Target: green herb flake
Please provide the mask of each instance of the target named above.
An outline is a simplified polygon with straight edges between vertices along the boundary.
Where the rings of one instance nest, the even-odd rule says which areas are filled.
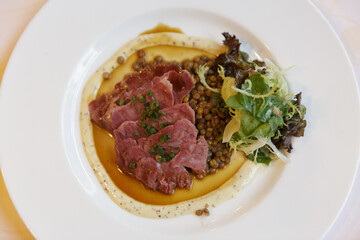
[[[152,95],[153,97],[153,92],[152,91],[148,91],[147,95],[151,97]]]
[[[158,131],[153,127],[151,127],[150,130],[149,130],[151,135],[156,133]]]
[[[125,100],[124,99],[120,99],[118,103],[119,106],[121,106],[125,104]]]
[[[132,98],[132,106],[134,106],[136,102],[136,99],[134,95]]]
[[[159,123],[159,127],[162,128],[166,127],[165,126],[165,124],[163,123]]]
[[[173,158],[175,156],[174,152],[171,152],[167,155],[171,158]]]
[[[160,152],[164,152],[164,148],[158,145],[156,148],[156,150]]]
[[[144,103],[144,107],[146,111],[149,111],[150,109],[150,104],[151,103],[148,102]]]
[[[170,138],[171,140],[171,136],[169,135],[163,134],[161,138],[160,137],[160,141],[163,143],[166,143]]]
[[[131,162],[130,164],[129,162],[129,168],[135,168],[136,167],[136,163],[135,162]]]
[[[140,133],[138,132],[133,133],[136,135],[134,136],[140,136]]]
[[[164,116],[167,114],[163,111],[161,111],[160,114]]]
[[[139,100],[141,103],[145,103],[146,100],[145,99],[141,94],[138,94],[137,96]]]

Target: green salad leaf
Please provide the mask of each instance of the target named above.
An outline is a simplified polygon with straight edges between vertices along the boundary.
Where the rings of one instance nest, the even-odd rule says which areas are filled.
[[[263,148],[259,148],[257,151],[253,151],[256,153],[252,153],[246,156],[250,159],[250,160],[255,161],[258,163],[263,163],[267,165],[271,162],[271,159],[269,155],[269,151],[266,151],[266,148],[262,147]]]
[[[246,154],[248,158],[258,163],[263,163],[268,165],[272,159],[280,159],[289,162],[284,152],[291,152],[291,138],[303,136],[306,125],[306,120],[304,120],[306,109],[301,103],[301,93],[296,95],[289,94],[288,86],[284,74],[289,69],[280,70],[274,63],[267,59],[250,61],[247,55],[245,58],[243,53],[240,49],[240,41],[234,36],[227,33],[223,33],[225,38],[224,43],[230,50],[221,54],[216,58],[212,71],[218,71],[219,75],[224,81],[221,91],[221,96],[232,114],[232,119],[226,127],[226,131],[223,138],[223,142],[228,142],[231,148],[242,151]],[[199,72],[201,82],[208,88],[203,72],[209,69],[204,67]],[[220,89],[210,89],[218,93]]]
[[[247,110],[249,112],[262,122],[267,122],[273,115],[277,115],[280,117],[286,115],[289,107],[282,98],[272,95],[262,98],[254,98],[250,96],[245,95],[241,93],[237,93],[237,94],[230,97],[226,103],[228,107],[235,109]],[[245,81],[245,82],[241,87],[242,90],[245,90],[249,93],[256,95],[263,95],[270,92],[270,87],[266,84],[264,79],[260,73],[255,73],[249,77],[249,81]]]

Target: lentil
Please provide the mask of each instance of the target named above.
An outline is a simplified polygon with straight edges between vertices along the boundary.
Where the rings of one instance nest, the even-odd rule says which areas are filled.
[[[109,72],[105,72],[102,74],[102,78],[105,80],[109,80],[111,78],[111,74]]]
[[[122,64],[126,61],[125,60],[123,56],[119,56],[117,59],[117,63],[121,65]]]

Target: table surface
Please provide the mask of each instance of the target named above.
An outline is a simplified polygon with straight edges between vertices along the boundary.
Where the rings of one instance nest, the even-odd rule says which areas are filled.
[[[360,9],[360,0],[313,0],[328,20],[335,30],[342,41],[348,53],[353,65],[359,86],[360,86],[360,14],[358,13]],[[28,24],[41,7],[46,3],[46,0],[0,0],[0,30],[1,34],[0,49],[0,84],[8,60],[15,45],[20,36]],[[360,201],[360,171],[358,171],[353,189],[345,206],[337,221],[326,237],[326,239],[360,239]],[[35,239],[21,219],[12,203],[7,191],[0,171],[0,239],[6,240],[13,239]]]

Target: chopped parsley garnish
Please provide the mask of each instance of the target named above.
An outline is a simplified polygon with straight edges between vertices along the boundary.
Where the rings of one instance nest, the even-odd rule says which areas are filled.
[[[146,111],[149,111],[150,109],[150,104],[151,103],[148,102],[144,103],[144,107]]]
[[[136,163],[135,162],[131,162],[130,164],[129,162],[129,168],[135,168],[136,167]]]
[[[149,136],[156,133],[157,132],[156,128],[155,128],[152,126],[148,124],[144,123],[141,124],[142,128],[144,128],[146,132],[146,135]]]
[[[140,110],[142,109],[137,109],[138,113],[142,113],[142,114],[139,120],[143,123],[141,125],[146,131],[147,136],[149,136],[157,132],[157,129],[154,127],[145,123],[146,119],[150,119],[154,122],[158,122],[160,114],[162,115],[160,116],[165,116],[167,112],[161,111],[160,110],[160,105],[158,104],[156,99],[154,99],[150,102],[146,102],[146,100],[144,96],[138,93],[137,98],[140,102],[144,104],[144,111]],[[168,122],[164,123],[159,123],[159,128],[163,128],[170,125],[170,124],[171,123]],[[132,106],[134,106],[136,102],[136,97],[132,96],[131,100],[132,102]],[[147,95],[152,97],[153,93],[153,92],[148,90]],[[168,139],[164,139],[165,143]]]
[[[124,99],[120,99],[118,103],[119,106],[121,106],[125,104],[125,100]]]
[[[166,143],[170,138],[171,140],[171,135],[169,135],[163,134],[160,140],[162,143]]]
[[[166,162],[170,160],[175,157],[175,153],[171,151],[171,152],[167,153],[165,153],[165,149],[163,147],[156,144],[155,143],[153,147],[150,151],[150,154],[155,155],[156,155],[155,158],[158,162]],[[171,150],[171,148],[169,149]]]
[[[156,99],[153,99],[151,103],[151,105],[155,106],[156,102]]]
[[[147,102],[144,103],[145,112],[143,113],[142,118],[144,119],[149,118],[153,121],[155,122],[158,121],[160,107],[158,103],[157,104],[156,99],[154,99],[151,103]],[[140,120],[143,121],[145,120]]]
[[[141,94],[138,94],[137,96],[139,100],[141,103],[145,103],[146,100],[145,99]]]
[[[150,135],[154,134],[158,131],[153,127],[151,127],[149,131],[150,131]]]
[[[132,106],[134,106],[136,102],[136,100],[135,96],[132,96]]]
[[[140,133],[138,132],[133,133],[136,135],[134,136],[140,136]]]

